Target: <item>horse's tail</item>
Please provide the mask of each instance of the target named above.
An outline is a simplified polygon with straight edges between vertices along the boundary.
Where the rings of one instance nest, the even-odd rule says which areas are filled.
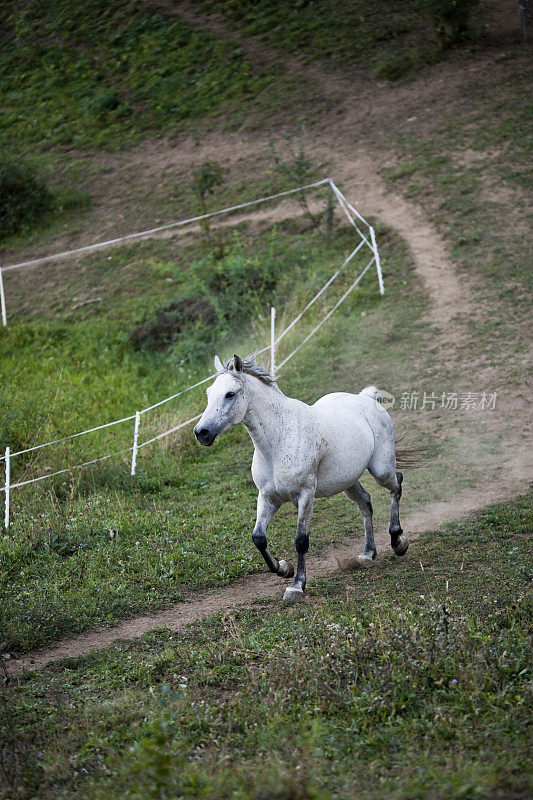
[[[396,436],[395,447],[397,469],[411,469],[421,467],[428,457],[428,448],[423,446],[415,447],[398,447],[398,445],[402,443],[405,438],[405,434],[401,433]]]
[[[426,454],[425,448],[421,447],[414,447],[410,448],[396,448],[396,465],[399,470],[407,469],[412,469],[421,466],[422,459]]]
[[[370,385],[361,390],[360,394],[368,395],[372,397],[373,399],[377,399],[377,395],[379,394],[379,391],[376,386],[372,385]]]

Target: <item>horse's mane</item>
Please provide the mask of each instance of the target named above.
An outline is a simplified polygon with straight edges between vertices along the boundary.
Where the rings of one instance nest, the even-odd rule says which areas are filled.
[[[257,378],[266,385],[275,385],[276,381],[275,377],[263,367],[257,364],[256,358],[255,354],[252,354],[242,359],[242,371]],[[224,369],[227,371],[234,370],[234,358],[229,358],[224,364]]]

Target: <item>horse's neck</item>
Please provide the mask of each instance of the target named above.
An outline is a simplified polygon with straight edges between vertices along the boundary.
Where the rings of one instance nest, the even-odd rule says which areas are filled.
[[[295,402],[283,394],[276,386],[267,386],[254,377],[247,375],[247,392],[249,400],[248,410],[243,422],[248,431],[257,450],[267,457],[275,450],[279,449],[279,442],[287,437],[287,428],[293,415],[290,412],[290,404]]]

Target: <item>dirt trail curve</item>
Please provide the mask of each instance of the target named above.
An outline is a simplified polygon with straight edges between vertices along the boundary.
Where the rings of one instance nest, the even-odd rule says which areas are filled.
[[[375,164],[369,156],[360,151],[355,159],[349,156],[345,158],[335,156],[333,169],[335,176],[349,200],[357,207],[364,209],[364,213],[379,219],[398,232],[407,240],[417,272],[431,299],[431,322],[443,329],[448,329],[454,318],[471,311],[471,303],[466,282],[461,283],[449,260],[444,242],[431,225],[420,208],[396,194],[388,192],[383,182],[377,174]]]
[[[315,64],[304,68],[316,83],[326,87],[341,111],[357,94],[357,102],[343,115],[332,112],[338,121],[332,129],[329,120],[315,126],[309,152],[315,157],[329,162],[331,175],[350,200],[366,214],[373,215],[400,232],[409,244],[418,275],[431,297],[431,321],[439,327],[435,334],[451,342],[460,328],[460,314],[474,311],[466,279],[459,279],[447,255],[445,243],[429,222],[421,209],[395,194],[388,192],[378,175],[376,162],[362,147],[353,147],[353,128],[376,103],[376,94],[388,93],[390,109],[401,104],[408,108],[406,96],[393,96],[390,89],[379,87],[366,88],[336,73],[326,72]],[[165,611],[130,619],[113,628],[87,632],[75,638],[64,639],[53,646],[8,661],[9,674],[14,676],[26,669],[37,670],[56,660],[79,656],[122,640],[138,637],[155,628],[165,627],[181,632],[188,624],[235,607],[248,607],[258,600],[282,595],[284,583],[274,576],[263,574],[249,576],[224,588],[197,594]],[[411,542],[423,531],[436,528],[444,522],[457,520],[491,502],[504,499],[526,489],[528,451],[527,442],[517,440],[509,450],[509,460],[501,466],[499,482],[489,481],[477,488],[464,490],[449,501],[437,502],[416,510],[401,519]],[[149,1],[151,6],[180,16],[190,22],[201,22],[216,34],[239,40],[252,59],[264,66],[283,60],[294,69],[303,68],[298,59],[273,53],[254,42],[242,41],[237,33],[228,31],[218,18],[211,16],[207,22],[190,5],[164,0]],[[267,137],[256,135],[217,134],[204,139],[201,146],[188,154],[192,160],[205,156],[235,158],[236,151],[263,154],[268,147]],[[310,579],[327,576],[338,570],[337,561],[357,553],[362,541],[362,534],[344,544],[309,556]],[[376,530],[376,542],[380,553],[390,553],[388,532],[382,519]],[[425,86],[419,93],[443,91],[440,85]],[[268,212],[262,211],[249,213],[247,219],[265,218]],[[180,158],[187,158],[187,145],[181,148]],[[170,152],[158,156],[171,161],[173,156]],[[416,557],[411,549],[406,558]]]

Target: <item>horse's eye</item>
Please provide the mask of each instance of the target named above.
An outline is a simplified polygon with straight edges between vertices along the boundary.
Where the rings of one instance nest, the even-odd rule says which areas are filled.
[[[235,394],[235,392],[230,391],[226,393],[225,398],[228,399],[233,398]]]

